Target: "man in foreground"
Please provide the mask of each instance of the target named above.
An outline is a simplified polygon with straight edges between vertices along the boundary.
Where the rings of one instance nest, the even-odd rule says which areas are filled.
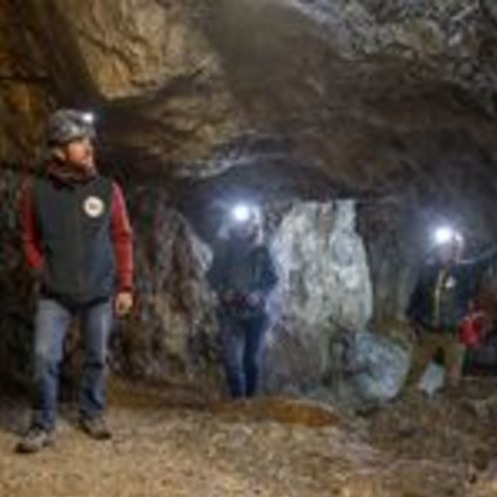
[[[39,290],[35,320],[34,353],[34,386],[33,413],[30,428],[18,444],[17,451],[23,453],[37,452],[52,442],[56,422],[60,364],[63,358],[63,341],[70,323],[75,318],[79,319],[84,346],[84,362],[79,395],[79,419],[81,428],[92,438],[101,440],[110,438],[111,434],[105,422],[105,372],[108,343],[114,315],[123,316],[131,310],[133,304],[132,289],[133,270],[132,251],[132,234],[121,189],[116,183],[98,174],[95,163],[93,146],[94,128],[89,115],[65,108],[54,113],[48,123],[48,136],[49,158],[44,165],[41,176],[26,184],[21,196],[21,220],[24,255],[37,281]]]

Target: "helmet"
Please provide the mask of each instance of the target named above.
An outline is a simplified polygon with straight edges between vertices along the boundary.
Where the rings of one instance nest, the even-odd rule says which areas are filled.
[[[48,120],[47,139],[49,145],[54,146],[63,145],[69,142],[83,138],[94,138],[95,132],[92,115],[87,113],[71,109],[60,109],[53,113]]]

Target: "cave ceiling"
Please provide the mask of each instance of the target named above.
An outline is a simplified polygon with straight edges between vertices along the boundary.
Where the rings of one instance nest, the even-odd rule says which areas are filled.
[[[492,172],[497,154],[495,141],[497,109],[497,10],[491,0],[313,0],[86,0],[0,0],[0,110],[2,114],[0,157],[7,163],[35,163],[42,153],[43,120],[52,108],[63,105],[93,109],[97,114],[100,132],[99,149],[103,163],[116,162],[134,173],[182,177],[204,177],[238,164],[258,163],[261,168],[268,157],[284,143],[290,162],[321,168],[331,181],[364,189],[394,189],[412,182],[429,191],[433,182],[461,189],[475,180],[494,196]]]

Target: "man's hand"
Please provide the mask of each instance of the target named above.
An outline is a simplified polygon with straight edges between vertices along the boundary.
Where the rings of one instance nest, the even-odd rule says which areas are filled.
[[[126,292],[122,291],[117,294],[115,299],[114,306],[115,313],[117,317],[122,317],[128,314],[131,310],[133,306],[133,294],[130,292]]]

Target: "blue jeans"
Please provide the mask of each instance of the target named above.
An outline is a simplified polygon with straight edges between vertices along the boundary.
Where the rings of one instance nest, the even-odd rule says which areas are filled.
[[[109,336],[112,326],[113,315],[112,302],[108,300],[90,305],[68,308],[55,300],[42,298],[38,302],[35,321],[35,354],[34,375],[35,391],[33,423],[49,431],[53,429],[56,421],[60,366],[63,358],[64,339],[71,320],[77,318],[81,319],[84,347],[85,347],[84,362],[79,399],[80,416],[93,417],[103,414],[105,406],[105,371]]]
[[[220,337],[223,363],[229,390],[232,398],[253,397],[257,391],[260,373],[260,358],[267,326],[267,316],[263,314],[248,318],[238,318],[232,315],[219,312],[218,317],[220,328]]]

